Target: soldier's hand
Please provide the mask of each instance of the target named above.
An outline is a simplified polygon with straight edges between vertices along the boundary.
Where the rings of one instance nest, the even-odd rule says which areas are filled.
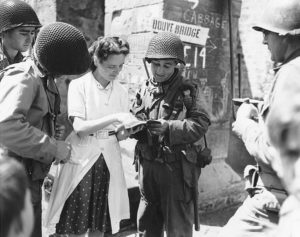
[[[66,127],[64,125],[60,124],[56,124],[55,131],[55,132],[54,138],[57,140],[63,140],[63,138],[65,134]]]
[[[63,141],[57,141],[57,148],[55,158],[55,162],[61,162],[65,163],[69,161],[70,160],[71,152],[71,146],[70,144]]]
[[[238,110],[237,109],[236,117],[237,121],[239,118],[246,118],[250,119],[257,120],[258,116],[258,111],[256,107],[252,104],[248,103],[242,103]]]
[[[162,135],[168,131],[169,125],[167,121],[163,119],[159,119],[161,120],[148,120],[147,123],[147,127],[151,134],[156,135]]]

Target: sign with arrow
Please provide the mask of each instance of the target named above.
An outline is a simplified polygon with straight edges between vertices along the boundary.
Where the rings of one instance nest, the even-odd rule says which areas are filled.
[[[164,31],[171,32],[176,34],[180,37],[182,41],[199,45],[205,45],[208,37],[209,29],[201,26],[182,23],[180,22],[163,19],[154,18],[152,24],[152,30],[155,32],[160,32]]]

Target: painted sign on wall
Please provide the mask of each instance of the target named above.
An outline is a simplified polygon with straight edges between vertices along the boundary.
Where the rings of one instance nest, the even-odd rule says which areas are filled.
[[[155,32],[170,32],[174,33],[180,37],[182,41],[188,42],[194,44],[205,45],[208,35],[209,28],[207,28],[190,24],[186,24],[174,21],[172,21],[164,19],[159,19],[155,18],[154,20],[153,18],[152,30]]]
[[[201,32],[206,39],[204,43],[183,39],[186,65],[183,75],[197,84],[200,89],[198,93],[198,102],[202,104],[210,114],[211,119],[214,123],[223,124],[229,121],[230,107],[230,60],[228,10],[227,1],[211,0],[200,0],[194,1],[188,0],[184,1],[180,0],[167,0],[165,3],[165,9],[163,17],[171,22],[177,22],[189,26],[199,27],[206,30]]]

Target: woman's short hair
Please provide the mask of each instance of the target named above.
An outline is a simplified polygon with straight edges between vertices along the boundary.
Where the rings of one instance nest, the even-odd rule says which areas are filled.
[[[21,231],[23,227],[22,223],[19,219],[22,211],[24,209],[26,192],[28,188],[28,182],[26,173],[23,166],[17,161],[13,158],[8,157],[2,154],[0,156],[0,232],[3,237],[7,236],[9,230],[14,220],[17,220]]]
[[[129,54],[129,46],[128,42],[120,37],[100,37],[89,47],[89,52],[91,56],[92,57],[96,56],[98,59],[100,63],[106,60],[110,55],[115,54],[115,55],[120,54],[124,54],[125,56]],[[91,69],[93,72],[96,68],[92,59]]]

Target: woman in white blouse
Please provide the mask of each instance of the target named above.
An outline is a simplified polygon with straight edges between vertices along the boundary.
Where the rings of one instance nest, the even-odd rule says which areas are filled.
[[[73,124],[74,131],[67,139],[72,145],[71,162],[62,165],[57,179],[55,180],[49,202],[49,206],[46,215],[46,225],[56,223],[56,233],[72,236],[85,236],[86,232],[90,236],[103,236],[105,231],[111,228],[112,233],[118,232],[120,221],[129,218],[129,200],[122,165],[119,141],[128,137],[122,125],[132,116],[128,113],[128,92],[116,79],[123,66],[126,57],[129,52],[129,46],[126,41],[118,37],[100,37],[90,48],[92,59],[91,71],[79,78],[70,82],[68,93],[68,115]]]

